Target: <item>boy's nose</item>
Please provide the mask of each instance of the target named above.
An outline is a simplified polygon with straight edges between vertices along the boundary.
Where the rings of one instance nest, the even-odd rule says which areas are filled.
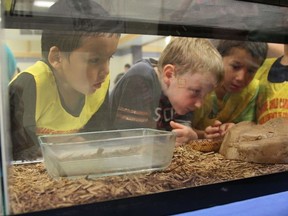
[[[201,99],[197,99],[194,105],[196,108],[201,108],[202,104],[203,104],[203,100]]]
[[[236,79],[237,81],[241,81],[241,82],[245,81],[247,72],[245,71],[247,70],[244,69],[240,70],[237,74]]]

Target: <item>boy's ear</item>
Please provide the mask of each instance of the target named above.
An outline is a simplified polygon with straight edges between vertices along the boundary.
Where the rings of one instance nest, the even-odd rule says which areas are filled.
[[[169,85],[171,80],[175,75],[175,66],[171,64],[168,64],[164,66],[163,69],[162,73],[163,75],[164,83],[168,85]]]
[[[58,47],[54,46],[50,48],[48,56],[48,61],[52,67],[53,66],[56,70],[61,64],[61,53]]]

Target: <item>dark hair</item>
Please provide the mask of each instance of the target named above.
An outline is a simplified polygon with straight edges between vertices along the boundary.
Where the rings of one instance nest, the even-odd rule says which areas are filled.
[[[258,59],[261,66],[267,56],[268,46],[268,44],[264,42],[256,42],[246,41],[226,40],[220,40],[217,45],[217,49],[218,51],[221,55],[223,57],[230,55],[231,50],[234,48],[241,48],[245,50],[250,53],[252,57]]]
[[[82,37],[89,35],[93,35],[111,37],[115,35],[120,38],[120,33],[116,33],[112,30],[118,31],[116,29],[120,27],[119,23],[115,22],[116,26],[111,27],[111,31],[105,32],[101,31],[105,23],[105,18],[109,17],[109,13],[99,4],[91,0],[59,0],[50,7],[48,13],[60,19],[66,19],[65,24],[69,25],[69,30],[52,30],[48,29],[43,31],[41,41],[42,57],[47,60],[50,48],[56,45],[60,50],[68,55],[74,50],[81,46],[82,41]],[[94,20],[98,18],[103,18],[99,20]]]
[[[131,66],[131,65],[127,63],[127,64],[124,65],[125,68],[130,68]]]

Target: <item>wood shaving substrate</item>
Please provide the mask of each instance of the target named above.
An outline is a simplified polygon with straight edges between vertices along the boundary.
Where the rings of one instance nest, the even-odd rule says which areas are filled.
[[[9,196],[11,213],[15,214],[31,212],[76,205],[81,204],[85,204],[108,200],[117,199],[155,193],[188,187],[193,187],[226,181],[256,176],[284,171],[288,171],[288,164],[258,164],[224,159],[222,155],[213,152],[203,153],[192,149],[192,145],[187,145],[175,148],[175,151],[171,165],[163,171],[159,171],[147,173],[142,173],[118,176],[103,177],[95,179],[90,179],[86,177],[71,179],[63,178],[56,180],[51,178],[46,171],[43,163],[14,165],[9,169]]]

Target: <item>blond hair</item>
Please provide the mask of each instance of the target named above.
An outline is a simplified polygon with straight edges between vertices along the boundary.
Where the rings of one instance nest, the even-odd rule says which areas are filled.
[[[160,73],[162,73],[162,69],[165,65],[170,64],[174,65],[176,69],[176,76],[189,72],[192,73],[211,73],[216,79],[218,85],[221,82],[224,76],[224,70],[223,65],[222,58],[218,51],[208,39],[198,38],[178,37],[174,37],[161,54],[158,63],[158,69]]]

